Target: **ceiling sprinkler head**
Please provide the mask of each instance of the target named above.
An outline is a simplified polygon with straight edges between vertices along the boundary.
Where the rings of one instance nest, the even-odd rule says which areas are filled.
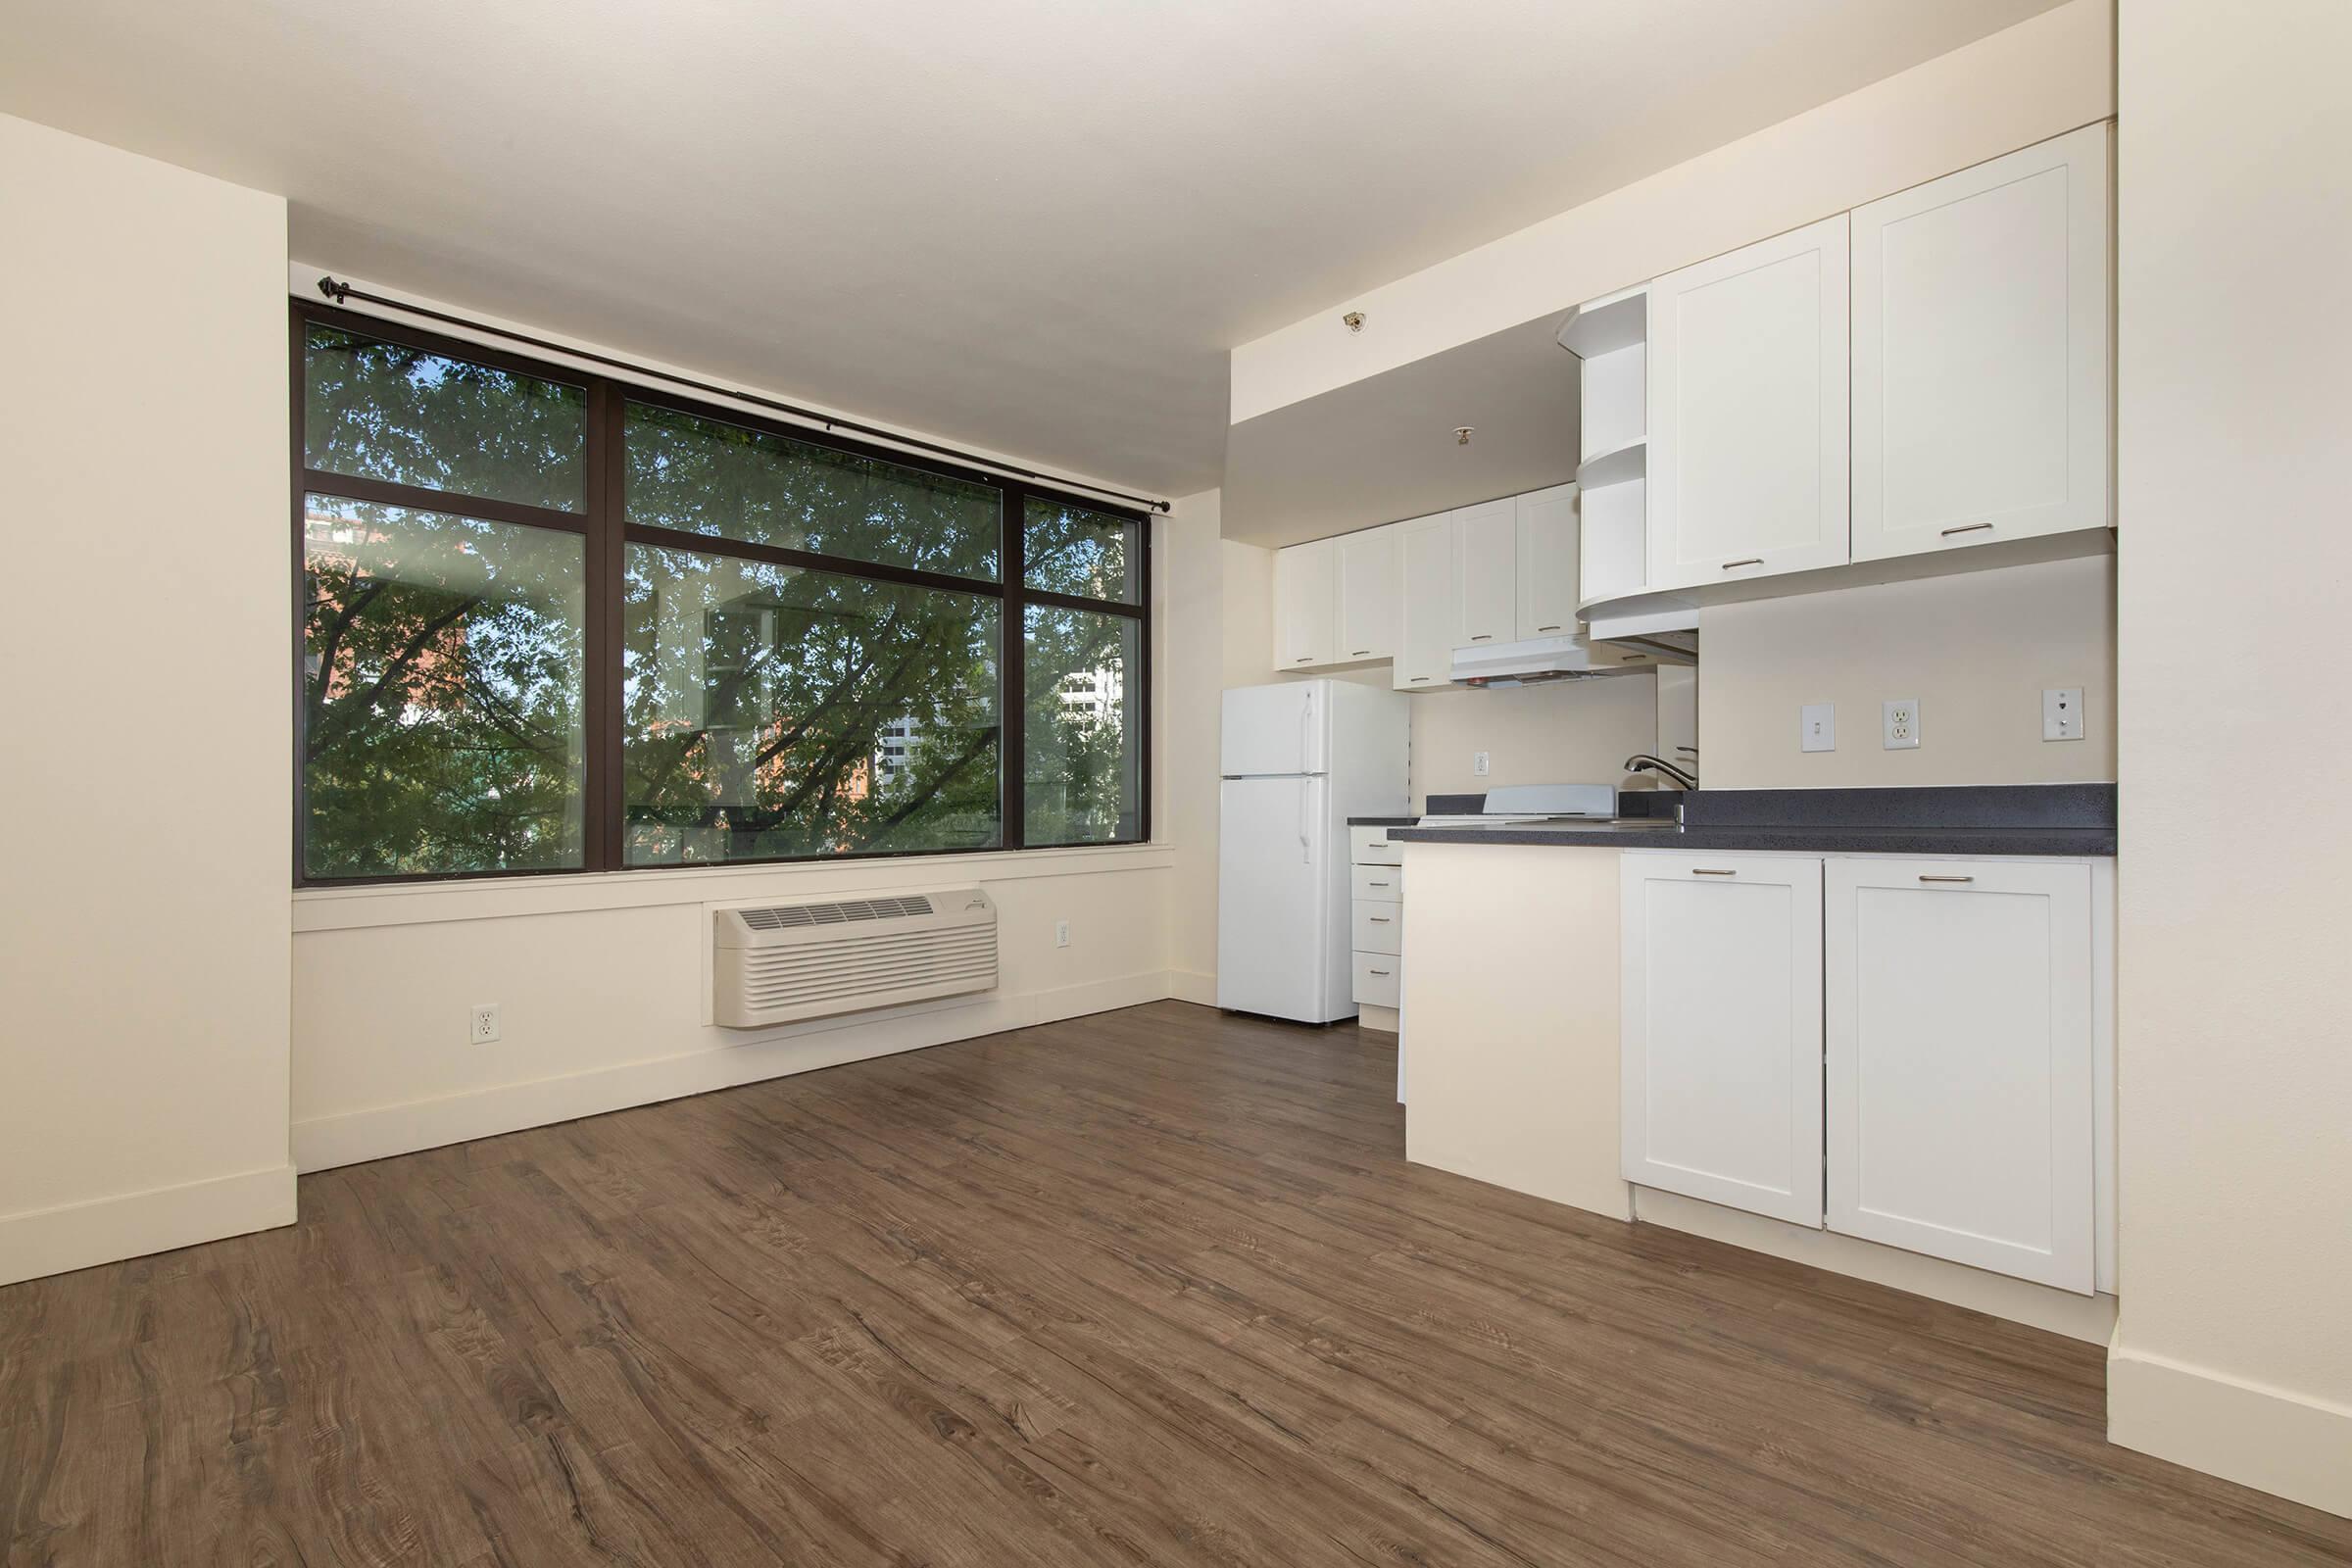
[[[1475,427],[1466,425],[1453,428],[1457,445],[1464,446],[1469,446]]]
[[[1349,311],[1343,316],[1343,321],[1351,333],[1360,333],[1363,327],[1365,319],[1365,314],[1359,311]]]

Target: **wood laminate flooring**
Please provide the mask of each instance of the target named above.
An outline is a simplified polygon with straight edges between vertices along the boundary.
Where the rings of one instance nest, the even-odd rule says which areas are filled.
[[[1655,1227],[1630,1227],[1405,1163],[1387,1037],[1278,1026],[1169,1002],[302,1178],[298,1226],[0,1290],[0,1546],[9,1564],[200,1565],[1268,1564],[2199,1564],[2352,1563],[2352,1524],[2106,1445],[2097,1348]]]

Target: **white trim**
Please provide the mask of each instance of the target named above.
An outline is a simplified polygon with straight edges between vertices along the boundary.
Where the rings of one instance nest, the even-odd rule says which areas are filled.
[[[685,868],[304,889],[292,894],[292,930],[300,933],[667,906],[700,906],[765,898],[769,889],[788,889],[792,896],[977,884],[1116,871],[1164,870],[1175,865],[1176,852],[1163,844],[1139,845]]]
[[[1171,977],[1163,968],[1047,991],[853,1015],[695,1052],[293,1122],[294,1169],[310,1172],[531,1128],[849,1062],[1166,999]]]
[[[1172,999],[1207,1006],[1216,1006],[1217,978],[1215,974],[1182,970],[1172,970],[1170,976],[1170,995]]]
[[[289,1164],[172,1186],[145,1190],[0,1216],[0,1286],[293,1223],[296,1216],[295,1169]]]
[[[2113,1443],[2340,1515],[2352,1516],[2352,1408],[2148,1353],[2128,1350],[2117,1346],[2108,1360],[2108,1437]]]
[[[2094,1344],[2106,1344],[2114,1331],[2117,1298],[2103,1294],[2089,1297],[1830,1231],[1801,1226],[1638,1185],[1633,1190],[1633,1210],[1638,1221],[1680,1231],[2003,1318]]]

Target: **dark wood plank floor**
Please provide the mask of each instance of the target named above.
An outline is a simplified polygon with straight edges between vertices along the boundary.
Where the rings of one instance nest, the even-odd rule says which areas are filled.
[[[304,1178],[298,1227],[0,1290],[0,1540],[10,1564],[2198,1564],[2352,1563],[2352,1524],[2106,1446],[2097,1348],[1660,1229],[1627,1227],[1405,1164],[1384,1037],[1277,1027],[1166,1003]]]

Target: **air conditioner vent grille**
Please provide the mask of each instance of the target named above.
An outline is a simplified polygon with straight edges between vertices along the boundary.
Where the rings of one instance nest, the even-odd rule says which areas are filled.
[[[751,930],[769,931],[870,920],[903,918],[934,913],[930,899],[921,896],[876,898],[742,909],[737,911]]]

